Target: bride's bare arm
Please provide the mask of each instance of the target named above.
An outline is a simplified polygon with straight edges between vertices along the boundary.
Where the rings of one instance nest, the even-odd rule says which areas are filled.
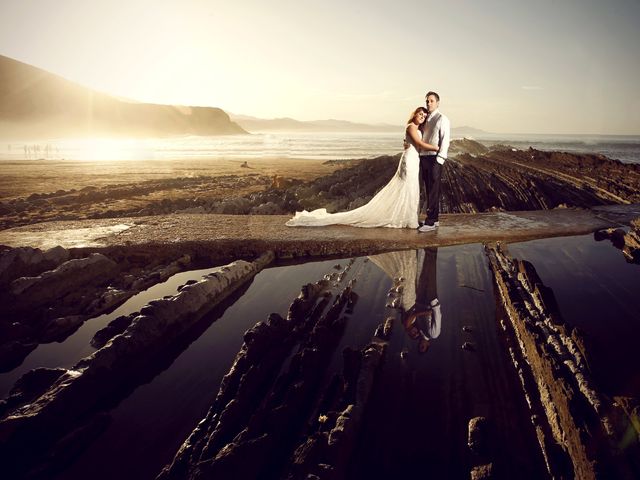
[[[438,152],[439,147],[423,142],[418,127],[414,123],[410,123],[407,127],[407,131],[409,135],[414,142],[418,146],[423,150]]]

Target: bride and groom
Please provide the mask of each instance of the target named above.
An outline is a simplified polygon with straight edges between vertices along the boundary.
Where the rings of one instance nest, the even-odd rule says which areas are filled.
[[[392,292],[389,296],[394,297],[393,308],[398,308],[401,312],[401,320],[408,337],[416,342],[418,353],[426,353],[430,347],[432,340],[438,338],[440,334],[443,314],[437,290],[437,247],[429,247],[418,250],[403,250],[368,256],[370,261],[386,273],[392,281]]]
[[[436,92],[430,91],[425,95],[426,107],[419,107],[412,113],[405,130],[405,147],[394,175],[388,183],[366,204],[353,210],[329,214],[324,208],[311,211],[296,212],[295,216],[286,223],[287,226],[322,226],[339,224],[363,227],[416,228],[421,232],[433,231],[440,225],[438,220],[442,167],[447,157],[450,138],[450,126],[449,119],[439,112],[440,97]],[[420,179],[424,183],[426,194],[426,219],[423,225],[419,225]]]

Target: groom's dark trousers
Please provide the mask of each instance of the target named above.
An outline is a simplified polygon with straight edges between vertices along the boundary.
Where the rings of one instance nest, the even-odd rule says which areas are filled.
[[[424,257],[418,280],[416,287],[416,304],[423,308],[430,306],[432,301],[438,297],[437,288],[437,275],[436,271],[438,247],[429,247],[424,249]]]
[[[433,222],[438,221],[439,214],[440,191],[442,170],[443,166],[436,161],[436,155],[420,155],[420,169],[422,180],[426,190],[425,194],[426,198],[424,209],[426,212],[426,220]]]

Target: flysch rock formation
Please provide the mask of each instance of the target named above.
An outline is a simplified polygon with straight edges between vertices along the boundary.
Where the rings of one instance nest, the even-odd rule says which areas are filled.
[[[78,329],[85,321],[112,310],[132,296],[156,283],[161,282],[192,264],[192,256],[180,253],[166,258],[161,255],[154,258],[152,252],[140,253],[135,251],[102,253],[71,250],[58,246],[45,251],[28,247],[22,247],[0,251],[0,284],[2,288],[0,295],[0,371],[7,371],[21,362],[23,358],[39,344],[62,340]]]
[[[126,216],[140,216],[170,214],[175,212],[184,214],[193,213],[237,213],[241,211],[260,213],[248,198],[234,198],[238,191],[267,189],[275,181],[271,177],[251,173],[243,175],[233,175],[182,177],[142,181],[126,184],[117,184],[98,187],[88,186],[80,189],[58,190],[46,193],[33,193],[23,198],[8,198],[0,201],[0,229],[37,222],[56,220],[115,218]]]
[[[273,216],[193,215],[146,217],[133,223],[129,228],[105,236],[104,232],[118,225],[118,220],[104,220],[92,227],[85,222],[44,223],[0,232],[0,243],[41,246],[42,250],[33,247],[1,248],[0,253],[0,277],[3,287],[0,291],[0,371],[11,369],[40,343],[62,340],[79,328],[85,321],[112,310],[135,294],[183,270],[221,265],[237,259],[252,259],[270,250],[280,259],[310,256],[357,256],[396,250],[497,240],[516,241],[562,235],[582,234],[626,224],[640,215],[640,205],[614,205],[582,209],[558,209],[547,211],[443,215],[441,228],[433,234],[425,235],[409,230],[381,229],[361,229],[335,226],[324,229],[289,228],[284,225],[286,218]],[[55,299],[50,293],[44,278],[50,278],[58,268],[72,279],[55,284]],[[91,254],[103,260],[99,263],[110,271],[109,275],[98,274],[94,264],[85,265]],[[20,294],[11,293],[10,284],[30,286]],[[76,276],[92,280],[73,283]],[[58,243],[65,246],[46,249],[47,245]],[[40,297],[38,308],[31,300]],[[79,243],[92,246],[73,247]]]
[[[210,412],[192,434],[159,478],[204,478],[231,472],[259,476],[261,471],[278,478],[342,478],[346,470],[372,383],[385,348],[380,348],[392,332],[392,319],[377,327],[371,346],[343,351],[344,371],[325,387],[315,375],[326,366],[326,358],[337,342],[357,296],[349,285],[331,306],[328,285],[336,286],[345,279],[346,269],[331,274],[317,284],[306,286],[285,319],[274,314],[248,332],[242,349],[222,385]],[[518,312],[528,311],[535,320],[523,320],[522,335],[530,340],[521,342],[505,322],[512,358],[521,379],[550,476],[596,478],[611,474],[616,478],[631,478],[625,465],[634,450],[619,452],[616,441],[637,422],[639,408],[634,399],[611,401],[601,394],[590,378],[579,334],[561,321],[553,300],[529,264],[517,264],[515,278],[527,283],[507,290],[526,295],[503,303]],[[100,409],[127,384],[134,389],[140,378],[128,380],[143,368],[140,351],[151,361],[179,335],[170,325],[159,334],[156,327],[174,316],[176,300],[166,298],[152,303],[133,318],[128,318],[114,331],[106,333],[101,341],[106,346],[70,369],[38,369],[22,377],[0,409],[0,452],[10,451],[9,474],[47,475],[76,456],[81,444],[90,443],[109,423],[108,408]],[[473,463],[472,478],[489,478],[496,473],[492,459],[482,455],[483,421],[469,422],[469,447],[477,461]],[[197,284],[184,285],[176,298]],[[67,255],[59,255],[58,266],[65,265]],[[194,318],[188,315],[181,323],[189,324]],[[30,272],[32,277],[43,276],[38,270]],[[285,431],[271,435],[275,426]],[[43,252],[32,252],[35,257],[44,257]],[[256,461],[245,466],[246,457]],[[299,346],[292,360],[288,355]],[[520,343],[530,348],[524,354]],[[139,318],[157,316],[156,321]],[[554,360],[552,353],[563,352]],[[67,251],[69,257],[79,252]]]
[[[445,215],[440,231],[428,237],[415,232],[337,227],[323,230],[285,228],[284,217],[217,215],[199,215],[220,210],[229,213],[283,213],[302,207],[352,208],[365,202],[394,171],[397,158],[389,157],[356,162],[328,177],[307,184],[293,179],[250,179],[265,191],[217,202],[164,201],[138,214],[164,215],[90,223],[43,224],[4,231],[1,243],[24,246],[37,237],[56,242],[55,227],[68,238],[90,233],[97,237],[90,248],[0,248],[1,317],[0,322],[0,366],[18,362],[38,343],[62,338],[86,320],[112,309],[130,296],[192,265],[198,258],[216,262],[232,258],[252,258],[269,251],[259,262],[300,256],[357,255],[424,246],[485,241],[498,235],[514,241],[542,236],[584,233],[628,222],[634,206],[616,212],[620,204],[639,201],[638,168],[596,156],[513,150],[507,147],[487,147],[466,139],[453,145],[451,160],[445,164],[446,192],[442,208],[446,212],[493,211],[485,214]],[[322,369],[328,352],[334,347],[357,295],[347,286],[331,307],[325,282],[306,287],[285,320],[275,314],[251,330],[207,417],[189,438],[160,478],[197,478],[223,471],[257,476],[260,469],[292,478],[340,478],[367,398],[367,392],[384,351],[384,340],[391,330],[391,322],[378,328],[371,346],[344,351],[345,370],[324,391],[312,368]],[[502,301],[506,312],[503,324],[550,476],[588,478],[610,475],[630,479],[627,463],[635,450],[618,451],[617,443],[623,431],[637,439],[639,406],[635,399],[607,399],[590,378],[579,334],[561,321],[552,297],[528,264],[500,257],[496,248],[494,267]],[[23,376],[0,407],[0,461],[7,465],[9,475],[48,475],[102,430],[110,419],[101,406],[119,397],[122,388],[135,388],[139,379],[129,379],[149,364],[140,357],[155,358],[203,313],[181,304],[200,283],[185,285],[173,299],[156,300],[137,314],[117,319],[93,339],[98,352],[69,369],[38,369]],[[630,261],[637,258],[637,223],[630,230],[602,230]],[[474,463],[472,478],[485,478],[493,472],[489,458]],[[477,450],[481,420],[469,425],[469,449]],[[27,200],[17,218],[30,211],[30,202],[57,201],[54,196]],[[90,194],[111,194],[91,190],[75,194],[91,205]],[[555,209],[547,212],[506,212],[514,208]],[[562,207],[598,205],[589,211]],[[205,304],[207,310],[225,294]],[[473,344],[466,341],[463,348],[473,352]],[[245,466],[245,454],[256,460]],[[281,341],[281,351],[268,347]],[[251,278],[252,270],[239,275]]]
[[[640,201],[640,165],[627,164],[598,155],[546,152],[533,149],[519,150],[503,146],[488,148],[478,142],[465,139],[452,141],[450,160],[444,163],[441,208],[442,213],[471,213],[491,211],[508,211],[550,209],[561,207],[587,207],[598,205],[633,203]],[[236,204],[236,209],[227,213],[246,214],[285,214],[304,209],[309,210],[323,207],[330,211],[338,211],[356,208],[367,202],[395,173],[399,157],[383,156],[377,158],[350,162],[349,166],[311,182],[275,185],[246,197],[228,200],[229,205]]]
[[[632,479],[640,469],[640,453],[638,413],[638,399],[627,399],[624,407],[619,401],[608,398],[599,390],[590,373],[583,340],[579,332],[564,321],[559,312],[553,292],[541,282],[533,265],[526,261],[511,258],[503,245],[498,244],[485,247],[495,281],[497,302],[504,309],[500,322],[508,341],[509,352],[520,379],[550,477],[587,479],[606,478]],[[636,439],[623,448],[623,438],[630,435]]]
[[[348,348],[343,351],[344,374],[335,376],[323,390],[323,379],[332,352],[340,339],[349,314],[357,298],[352,289],[354,279],[350,280],[330,305],[329,277],[318,282],[305,285],[290,307],[286,319],[272,313],[266,322],[260,322],[245,333],[245,341],[230,370],[223,380],[215,400],[209,411],[180,448],[171,464],[166,466],[157,478],[161,480],[191,478],[290,478],[344,478],[347,462],[355,445],[358,428],[392,329],[392,319],[380,326],[371,343],[360,350]],[[334,286],[342,282],[350,265],[333,274]]]
[[[399,156],[382,156],[377,158],[341,162],[334,173],[305,183],[292,172],[289,178],[264,176],[256,174],[207,177],[180,178],[95,187],[89,186],[82,189],[33,194],[25,198],[8,198],[0,202],[0,229],[44,221],[133,217],[179,213],[185,214],[284,215],[305,209],[326,208],[331,212],[356,208],[367,202],[394,175]],[[448,161],[444,164],[441,209],[442,213],[471,213],[493,211],[516,211],[631,203],[640,202],[640,164],[627,164],[598,155],[514,149],[506,146],[487,147],[472,140],[453,140]]]
[[[450,159],[444,164],[441,209],[445,213],[471,213],[491,211],[516,211],[631,203],[640,201],[640,166],[609,159],[600,155],[546,152],[533,149],[519,150],[504,146],[487,147],[476,141],[464,139],[452,141]],[[367,202],[394,175],[399,156],[382,156],[377,158],[346,162],[346,166],[325,177],[302,183],[293,178],[273,183],[260,192],[203,206],[203,213],[262,214],[288,214],[304,209],[327,208],[329,212],[356,208]]]
[[[68,369],[60,369],[32,372],[18,383],[17,387],[2,404],[0,424],[0,462],[10,478],[44,475],[53,470],[69,455],[68,451],[76,451],[89,438],[98,433],[108,420],[108,416],[99,407],[116,397],[127,381],[149,368],[158,357],[191,329],[205,314],[248,281],[273,260],[273,254],[269,252],[252,262],[238,261],[222,267],[195,283],[184,285],[176,295],[152,301],[144,307],[124,332],[112,338],[106,345]]]
[[[611,228],[599,231],[595,233],[595,237],[596,241],[600,241],[609,239],[615,247],[621,250],[627,262],[631,263],[640,264],[640,218],[630,221],[631,229],[627,232],[621,228]]]

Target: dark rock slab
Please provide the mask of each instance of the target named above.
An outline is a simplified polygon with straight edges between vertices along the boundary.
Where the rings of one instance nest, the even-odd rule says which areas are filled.
[[[34,466],[46,453],[48,448],[55,444],[73,428],[78,428],[83,417],[91,416],[95,409],[118,390],[125,379],[134,378],[137,371],[143,371],[151,360],[167,349],[183,334],[193,327],[203,315],[251,278],[274,258],[271,252],[252,262],[239,261],[223,267],[194,284],[187,286],[174,296],[155,301],[121,334],[112,339],[109,343],[64,372],[45,392],[32,402],[8,413],[0,421],[0,460],[8,471],[18,476]]]
[[[105,327],[97,331],[90,342],[93,347],[98,349],[103,347],[111,339],[117,335],[124,332],[128,328],[139,313],[137,312],[128,315],[122,315],[113,320]]]
[[[628,263],[640,264],[640,218],[631,221],[631,230],[627,232],[620,228],[611,228],[595,232],[594,237],[596,241],[601,241],[607,239],[617,248],[621,250]]]
[[[505,309],[507,321],[502,323],[505,333],[513,339],[510,353],[519,375],[532,415],[542,452],[551,476],[572,476],[576,478],[632,478],[640,445],[636,440],[624,453],[618,449],[631,421],[618,404],[603,394],[593,380],[584,353],[584,343],[576,340],[578,336],[575,330],[562,319],[551,290],[542,285],[533,265],[511,258],[503,247],[499,245],[486,248],[497,289],[498,299]]]
[[[67,372],[65,369],[59,368],[54,369],[48,368],[37,368],[26,373],[17,381],[5,399],[0,402],[0,418],[4,417],[7,412],[21,406],[31,402],[40,396],[62,375]]]
[[[341,335],[345,320],[341,315],[349,301],[351,289],[348,285],[335,299],[331,306],[325,291],[331,281],[327,279],[320,282],[303,286],[299,296],[291,303],[286,319],[272,313],[266,322],[260,322],[245,333],[245,341],[228,374],[223,378],[217,397],[207,415],[180,448],[172,463],[164,469],[158,478],[163,479],[185,478],[255,478],[281,469],[295,438],[295,434],[312,410],[314,392],[318,387],[331,352]],[[291,357],[287,368],[285,362],[296,344],[299,348]]]
[[[94,253],[85,258],[68,260],[54,270],[45,272],[35,277],[21,277],[11,282],[10,291],[19,303],[34,308],[62,297],[88,283],[93,283],[97,278],[101,282],[106,283],[119,271],[116,263],[102,254]]]
[[[55,269],[61,264],[69,259],[69,251],[59,246],[43,251],[38,248],[22,247],[4,250],[0,254],[0,287],[5,287],[12,281],[20,277],[31,276],[36,276],[45,271]]]

